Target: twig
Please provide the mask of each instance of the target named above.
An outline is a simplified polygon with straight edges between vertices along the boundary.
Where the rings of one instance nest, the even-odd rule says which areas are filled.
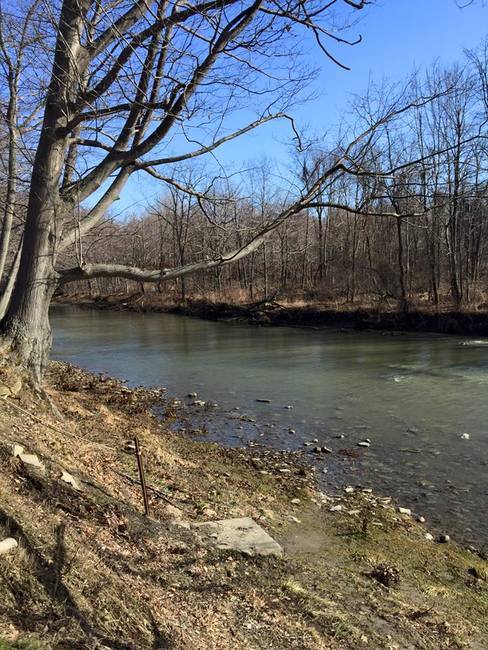
[[[138,469],[144,504],[145,514],[147,516],[149,516],[149,503],[147,493],[145,478],[144,470],[141,452],[138,438],[136,435],[134,438],[136,456],[137,460]]]

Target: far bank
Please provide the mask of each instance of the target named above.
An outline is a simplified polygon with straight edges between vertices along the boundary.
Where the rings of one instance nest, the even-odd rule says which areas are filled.
[[[60,295],[55,299],[58,304],[70,304],[91,309],[125,311],[144,313],[173,313],[215,321],[248,323],[261,326],[324,327],[339,329],[366,330],[378,330],[396,332],[415,332],[449,334],[465,336],[488,336],[488,311],[458,310],[446,307],[438,311],[428,308],[413,307],[406,311],[390,307],[356,307],[352,305],[339,304],[335,307],[327,303],[317,303],[291,304],[273,300],[251,303],[210,301],[199,299],[191,299],[181,302],[157,293],[137,294],[120,294],[92,297],[87,294]]]

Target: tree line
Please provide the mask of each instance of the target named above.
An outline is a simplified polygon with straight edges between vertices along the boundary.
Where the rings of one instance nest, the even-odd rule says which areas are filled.
[[[417,72],[399,89],[385,83],[380,88],[372,84],[365,96],[356,97],[348,108],[357,128],[368,128],[388,106],[391,97],[401,95],[403,103],[420,96],[430,98],[398,120],[390,120],[377,129],[357,153],[354,163],[357,173],[343,176],[321,190],[314,203],[279,225],[260,248],[233,264],[158,283],[154,289],[172,300],[184,301],[190,298],[251,301],[271,299],[314,301],[343,305],[374,305],[405,310],[414,307],[488,307],[488,265],[487,120],[488,116],[487,47],[482,47],[459,64],[445,69],[435,63],[427,72]],[[176,182],[140,214],[106,221],[86,239],[83,255],[88,262],[122,261],[126,265],[147,268],[181,267],[204,258],[212,259],[230,248],[237,248],[282,212],[290,194],[277,179],[273,162],[265,159],[235,180],[217,181],[196,166],[179,168],[174,178],[184,179],[184,187]],[[337,151],[313,140],[303,152],[290,156],[288,183],[307,188],[333,161]],[[69,292],[88,291],[92,297],[116,293],[143,293],[151,287],[122,278],[106,277],[71,286]],[[368,174],[360,173],[367,166]]]

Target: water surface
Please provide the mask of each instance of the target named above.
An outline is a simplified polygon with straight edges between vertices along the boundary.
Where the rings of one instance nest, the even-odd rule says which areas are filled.
[[[254,439],[270,445],[292,449],[303,448],[314,458],[314,453],[302,443],[315,439],[334,450],[334,454],[320,458],[319,470],[324,481],[337,484],[339,466],[345,482],[371,487],[393,496],[460,540],[486,543],[488,539],[488,341],[431,335],[407,335],[284,328],[265,328],[212,322],[165,314],[138,314],[77,309],[63,306],[53,308],[54,357],[86,368],[127,379],[131,385],[166,386],[171,396],[197,392],[202,399],[218,401],[220,408],[205,416],[212,438],[232,445]],[[359,459],[345,461],[341,448],[359,452]],[[227,416],[234,407],[233,418],[245,413],[257,422],[244,422]],[[356,444],[366,438],[371,440],[370,448],[362,450]],[[255,399],[270,399],[271,403],[258,403]],[[469,433],[469,440],[461,438],[463,433]],[[331,471],[322,474],[323,466]]]

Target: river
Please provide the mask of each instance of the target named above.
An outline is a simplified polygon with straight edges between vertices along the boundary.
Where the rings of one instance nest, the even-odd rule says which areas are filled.
[[[204,423],[212,440],[233,445],[254,441],[286,449],[303,449],[317,465],[322,482],[330,489],[338,489],[342,483],[358,484],[394,496],[401,505],[408,506],[434,526],[461,541],[484,545],[488,543],[488,341],[450,336],[351,332],[273,327],[265,328],[205,321],[176,315],[97,311],[57,305],[51,311],[54,339],[53,357],[91,370],[127,379],[129,385],[166,386],[169,395],[182,396],[195,391],[202,400],[218,402],[219,407],[210,410],[185,407]],[[330,448],[333,454],[313,453],[315,444]],[[370,448],[357,447],[365,439],[370,440]],[[320,442],[303,446],[315,439]]]

